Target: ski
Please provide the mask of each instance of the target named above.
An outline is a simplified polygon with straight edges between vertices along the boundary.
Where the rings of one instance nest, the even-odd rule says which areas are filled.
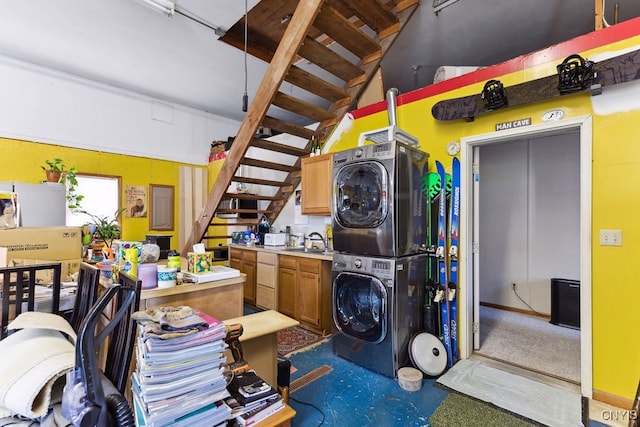
[[[506,87],[498,80],[490,80],[486,82],[481,93],[458,98],[439,101],[432,108],[432,114],[435,119],[445,121],[463,119],[472,120],[476,116],[505,108],[528,104],[580,92],[591,91],[592,95],[600,94],[603,88],[622,83],[640,79],[640,50],[635,50],[609,59],[597,62],[588,61],[577,55],[571,55],[557,66],[558,74],[548,76]]]
[[[427,250],[427,279],[425,293],[424,322],[424,327],[425,331],[441,339],[442,339],[442,332],[440,316],[440,303],[436,302],[436,296],[438,288],[438,261],[436,255],[436,249],[438,245],[437,231],[438,219],[438,213],[437,208],[441,188],[440,177],[437,172],[431,172],[423,178],[422,191],[428,201],[428,209],[429,215],[426,244]]]
[[[460,203],[460,163],[459,159],[454,157],[452,163],[452,190],[450,208],[449,237],[450,243],[450,248],[448,252],[449,262],[449,270],[448,299],[450,307],[449,313],[450,317],[450,335],[452,355],[452,363],[455,363],[458,359],[457,320],[457,290],[459,285],[458,266],[459,225]]]
[[[436,294],[435,300],[440,303],[441,309],[442,336],[443,343],[447,352],[447,362],[449,367],[453,366],[451,343],[450,334],[449,304],[448,293],[447,266],[447,261],[446,210],[446,185],[441,185],[438,207],[438,245],[436,251],[436,255],[438,262],[438,266],[439,288]],[[446,175],[443,164],[436,160],[437,171],[440,178],[440,182],[446,184]]]

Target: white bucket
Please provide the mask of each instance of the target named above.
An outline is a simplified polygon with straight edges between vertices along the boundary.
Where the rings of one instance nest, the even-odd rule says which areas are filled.
[[[158,266],[157,269],[158,274],[158,278],[157,282],[158,288],[168,288],[176,286],[177,274],[177,268],[169,268],[165,266]]]

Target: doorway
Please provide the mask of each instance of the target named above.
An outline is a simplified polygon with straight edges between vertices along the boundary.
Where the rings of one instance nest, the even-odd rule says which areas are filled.
[[[555,122],[476,136],[462,139],[461,163],[462,181],[461,236],[463,261],[460,266],[461,282],[464,288],[460,295],[461,351],[462,357],[467,358],[481,345],[480,301],[488,300],[499,306],[512,307],[520,303],[517,293],[536,311],[550,311],[549,275],[577,275],[580,282],[580,314],[581,338],[579,346],[580,382],[583,396],[591,397],[591,284],[590,280],[591,248],[591,117],[587,116],[559,122]],[[574,188],[574,201],[565,206],[577,205],[574,216],[558,226],[571,228],[571,222],[576,227],[569,235],[573,236],[553,247],[560,231],[545,230],[545,217],[554,214],[549,208],[551,194],[558,189],[553,180],[537,186],[553,175],[544,169],[557,161],[544,162],[545,156],[557,156],[559,147],[554,142],[568,139],[566,155],[573,156],[572,164],[577,168],[577,181]],[[499,168],[497,177],[487,173],[486,180],[497,178],[504,185],[492,196],[487,186],[483,190],[484,216],[504,210],[507,205],[511,210],[506,217],[495,217],[498,230],[485,230],[489,225],[481,219],[480,186],[484,178],[479,174],[483,169],[483,152],[488,162]],[[565,266],[561,262],[567,251],[572,251],[574,258]],[[513,259],[503,271],[499,269],[501,257]],[[519,180],[509,178],[510,173],[520,174],[523,178]],[[528,253],[526,257],[513,257],[518,251]],[[501,238],[487,242],[492,234]],[[496,283],[481,284],[488,278]],[[512,191],[511,196],[503,197],[506,191]],[[509,205],[499,204],[509,200]]]

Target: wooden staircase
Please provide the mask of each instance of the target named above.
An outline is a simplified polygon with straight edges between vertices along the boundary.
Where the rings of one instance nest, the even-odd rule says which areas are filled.
[[[419,0],[262,0],[248,14],[247,53],[269,63],[266,73],[248,109],[205,205],[185,243],[183,254],[191,250],[193,244],[202,241],[206,243],[213,239],[229,239],[228,226],[256,226],[263,215],[273,223],[301,181],[300,159],[309,154],[312,136],[322,140],[327,137],[345,113],[356,106],[357,100],[375,73],[382,59],[419,4]],[[245,21],[243,16],[220,40],[240,49],[245,50]],[[231,198],[257,201],[257,209],[221,209],[221,201]],[[277,135],[277,142],[256,137],[259,128],[267,128]],[[239,214],[239,218],[231,220],[216,219],[216,213]],[[251,186],[251,192],[228,192],[232,184],[239,188]],[[243,214],[252,214],[257,218],[241,219]]]

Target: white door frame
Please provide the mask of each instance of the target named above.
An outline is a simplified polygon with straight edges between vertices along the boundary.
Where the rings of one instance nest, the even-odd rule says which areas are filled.
[[[461,198],[460,223],[461,261],[459,267],[461,289],[459,293],[460,339],[460,353],[462,358],[468,358],[473,352],[474,261],[477,257],[472,248],[479,246],[473,241],[474,217],[472,210],[474,193],[473,148],[486,144],[526,139],[547,134],[554,134],[573,129],[578,129],[580,137],[580,294],[581,358],[581,395],[592,398],[592,300],[591,295],[592,235],[592,116],[588,115],[559,121],[472,136],[461,139],[460,159],[461,163]]]

